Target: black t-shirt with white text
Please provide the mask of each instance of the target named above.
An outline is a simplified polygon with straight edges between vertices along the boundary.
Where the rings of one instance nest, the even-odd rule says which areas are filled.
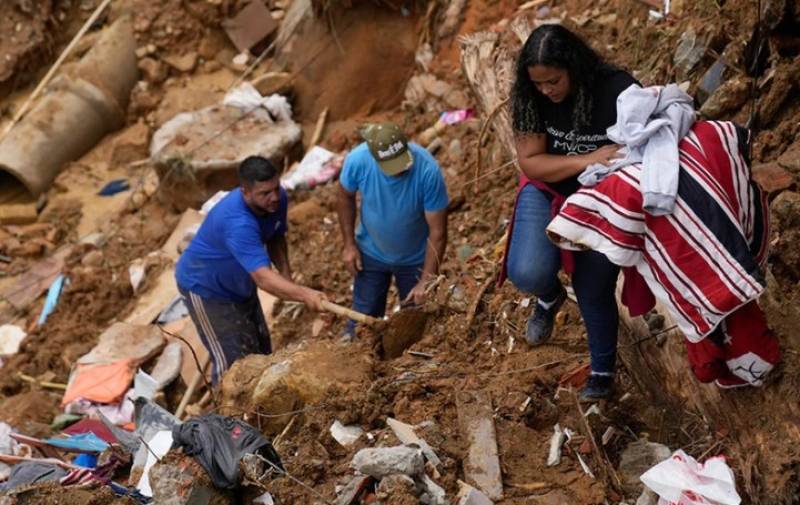
[[[546,150],[547,154],[566,155],[578,155],[590,153],[601,147],[612,143],[607,136],[606,130],[617,122],[616,100],[619,94],[633,84],[639,84],[630,74],[621,70],[617,70],[612,73],[599,79],[594,90],[592,120],[590,125],[578,131],[574,129],[573,114],[574,99],[571,97],[560,103],[546,101],[542,108],[542,114],[546,136]],[[548,185],[560,194],[567,196],[581,188],[576,176],[568,178]]]

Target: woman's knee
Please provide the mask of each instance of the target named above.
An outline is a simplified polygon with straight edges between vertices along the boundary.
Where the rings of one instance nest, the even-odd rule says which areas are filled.
[[[546,293],[552,292],[559,282],[557,275],[557,269],[549,268],[545,265],[538,264],[529,258],[528,261],[513,261],[509,257],[508,268],[508,277],[516,288],[526,293],[539,296]]]

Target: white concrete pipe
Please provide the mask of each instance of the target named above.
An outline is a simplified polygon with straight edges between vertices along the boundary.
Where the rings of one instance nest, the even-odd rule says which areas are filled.
[[[103,32],[95,45],[74,67],[58,78],[49,86],[50,90],[0,143],[0,184],[22,186],[34,199],[47,190],[65,164],[80,157],[100,141],[104,135],[123,126],[130,93],[138,78],[135,41],[129,18],[125,15]]]

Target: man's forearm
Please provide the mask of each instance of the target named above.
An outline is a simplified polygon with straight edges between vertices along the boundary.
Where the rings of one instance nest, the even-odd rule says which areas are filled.
[[[284,234],[267,242],[267,249],[272,262],[280,273],[287,279],[291,279],[292,275],[288,252],[288,244]]]
[[[337,199],[337,210],[343,241],[345,246],[351,246],[355,245],[355,239],[354,232],[355,224],[356,206],[355,195],[347,193],[344,189],[340,187]]]
[[[265,267],[256,271],[253,275],[253,279],[259,288],[281,299],[294,301],[305,302],[306,289],[275,271]]]
[[[438,274],[440,265],[443,260],[447,242],[447,233],[446,229],[438,233],[432,234],[428,238],[422,276],[422,280],[426,281]]]

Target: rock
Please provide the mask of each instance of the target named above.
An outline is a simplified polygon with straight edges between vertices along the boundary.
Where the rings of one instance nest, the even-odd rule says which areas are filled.
[[[446,497],[446,494],[444,489],[433,481],[427,474],[423,474],[420,485],[423,491],[420,496],[419,502],[428,505],[449,505],[449,501]]]
[[[465,483],[460,482],[460,489],[457,498],[457,505],[493,505],[493,503],[484,493]]]
[[[163,459],[152,467],[149,472],[149,478],[153,493],[153,502],[162,505],[228,505],[233,503],[232,498],[228,495],[221,492],[214,487],[206,471],[193,458],[176,451],[168,453]]]
[[[669,448],[661,444],[650,442],[646,440],[640,440],[629,444],[622,454],[619,469],[619,474],[622,481],[623,491],[628,495],[638,495],[642,490],[644,486],[640,480],[640,476],[655,465],[667,459],[671,456],[672,452]]]
[[[104,259],[103,253],[99,250],[94,250],[87,253],[81,260],[81,264],[88,267],[98,267],[102,266]]]
[[[770,204],[770,210],[774,219],[777,223],[777,231],[780,232],[796,228],[800,225],[800,193],[789,191],[785,191],[777,196],[774,201]]]
[[[673,60],[679,80],[685,80],[691,72],[697,65],[703,57],[706,49],[704,39],[698,36],[691,28],[681,34],[680,40],[675,51]]]
[[[257,89],[262,96],[269,96],[276,93],[283,95],[286,95],[290,93],[292,89],[292,77],[290,73],[286,72],[267,72],[252,81],[253,86]]]
[[[800,176],[800,137],[777,159],[778,164],[796,176]]]
[[[360,473],[380,479],[392,474],[403,474],[411,476],[420,476],[424,471],[424,458],[420,449],[406,446],[397,446],[388,448],[369,448],[360,450],[353,458],[351,466]]]
[[[138,66],[145,80],[153,84],[159,84],[165,81],[167,77],[167,68],[163,63],[155,59],[149,57],[145,57],[138,61]]]
[[[106,239],[104,234],[100,232],[94,232],[87,235],[80,239],[79,244],[88,244],[93,246],[97,248],[102,247]]]
[[[322,340],[314,340],[283,348],[270,355],[251,355],[239,360],[224,374],[222,382],[222,405],[236,405],[231,414],[244,410],[257,411],[274,415],[294,411],[319,402],[333,389],[361,388],[372,380],[372,362],[370,358],[351,346],[341,346]],[[291,418],[291,414],[262,418],[260,427],[265,434],[273,436],[281,432]]]
[[[382,479],[379,483],[376,489],[376,495],[379,500],[386,501],[390,499],[392,504],[401,505],[417,505],[419,502],[416,485],[414,480],[405,474],[393,474]]]
[[[420,438],[416,433],[413,426],[394,419],[390,417],[386,419],[387,424],[401,443],[408,445],[415,445],[420,447],[426,459],[435,467],[440,465],[441,461],[433,450],[425,440]]]
[[[798,63],[792,63],[788,65],[782,65],[778,67],[768,92],[759,99],[759,118],[760,124],[765,126],[771,123],[781,109],[787,98],[793,90],[795,79],[793,68]]]
[[[193,71],[197,65],[198,57],[198,52],[191,51],[182,55],[171,55],[162,59],[170,66],[181,72],[187,73]]]
[[[704,116],[710,119],[719,119],[724,113],[737,110],[745,103],[749,95],[750,83],[748,79],[741,77],[736,77],[727,81],[718,88],[708,99],[700,109],[700,113]]]
[[[769,193],[779,192],[789,188],[794,184],[794,177],[788,172],[781,167],[779,163],[775,162],[771,162],[752,166],[752,176],[755,182],[765,191]]]
[[[142,120],[127,128],[115,136],[112,142],[112,156],[111,161],[113,165],[126,165],[136,161],[148,158],[148,149],[150,134],[150,129]]]

